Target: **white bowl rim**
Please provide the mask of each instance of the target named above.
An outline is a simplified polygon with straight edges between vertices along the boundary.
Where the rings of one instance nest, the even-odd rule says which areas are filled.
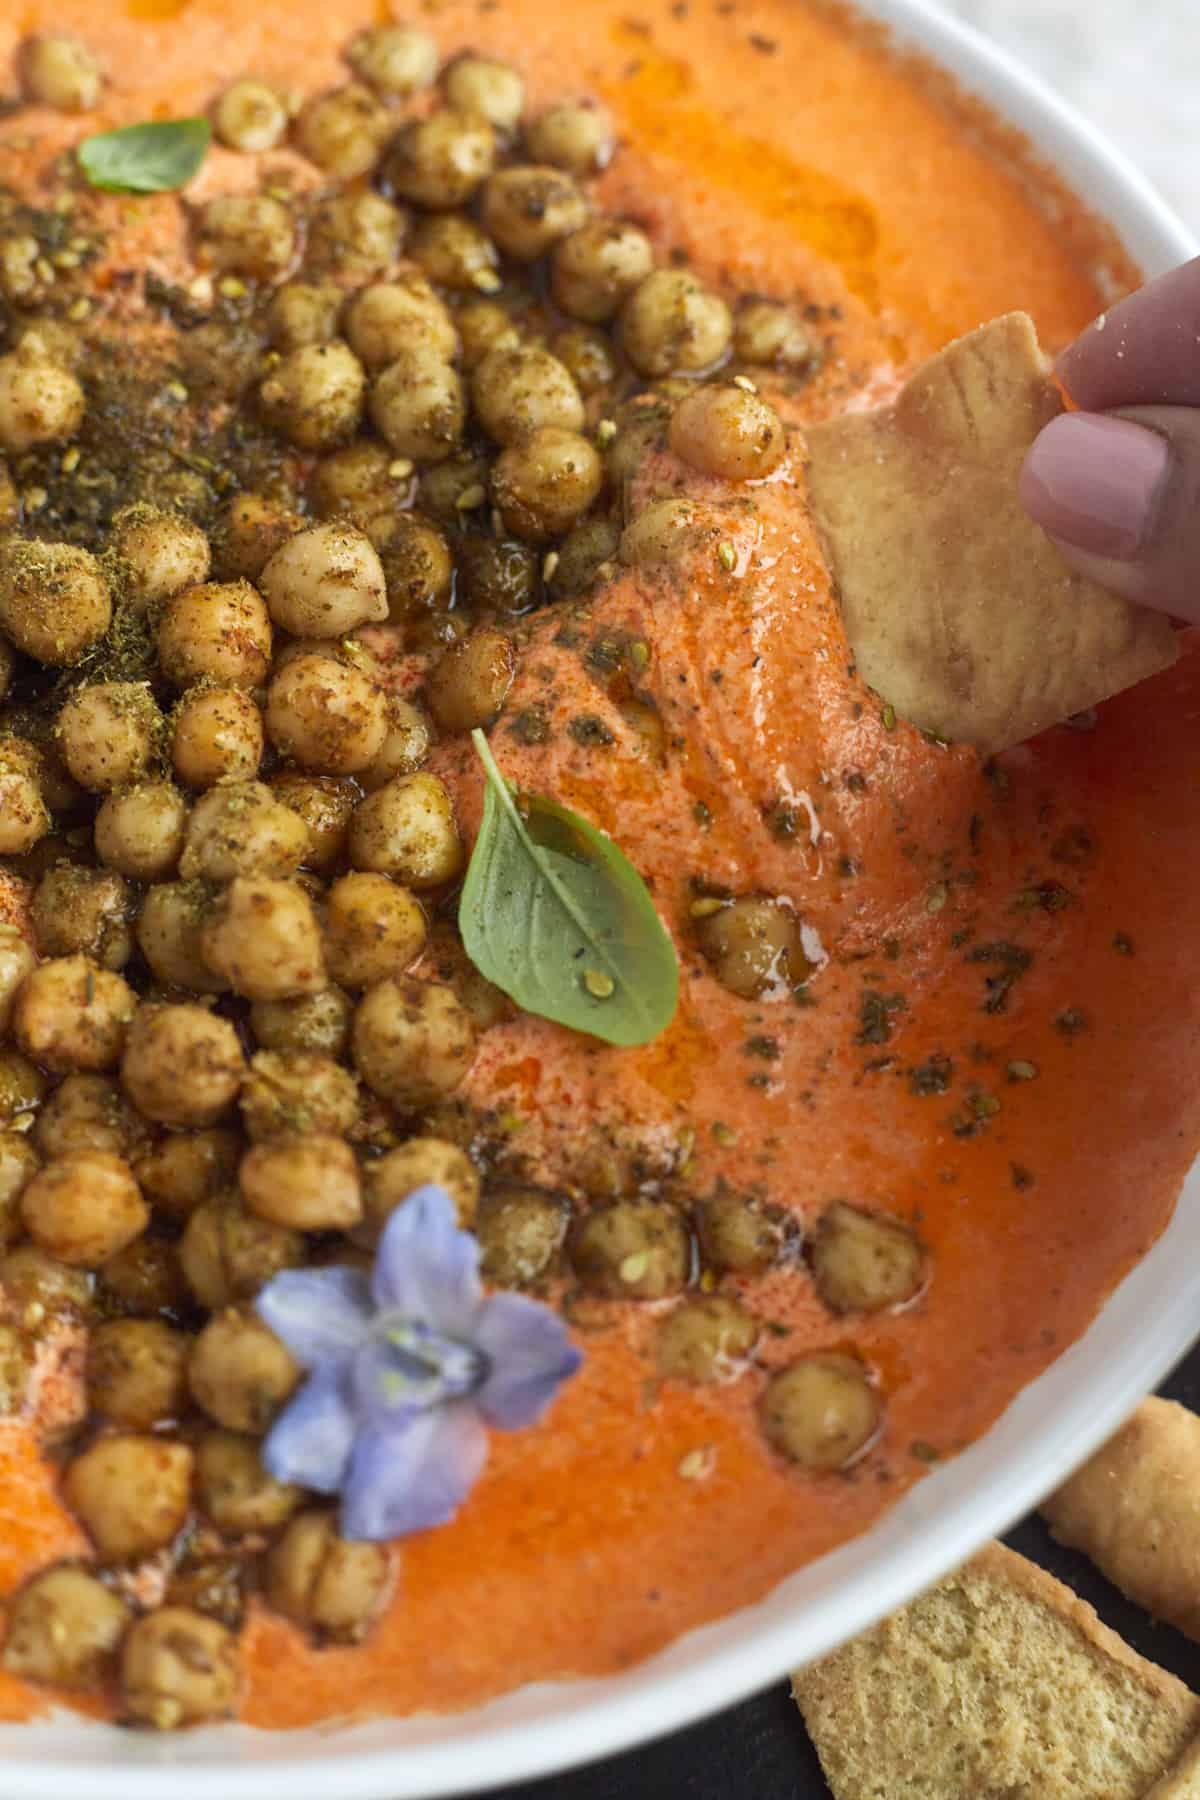
[[[721,1710],[830,1650],[908,1600],[1026,1512],[1099,1445],[1186,1352],[1200,1329],[1200,1168],[1190,1170],[1169,1229],[1109,1299],[1086,1334],[1020,1395],[981,1441],[923,1481],[867,1533],[784,1581],[764,1601],[686,1635],[668,1649],[618,1677],[532,1686],[471,1713],[281,1733],[218,1726],[173,1738],[135,1737],[61,1713],[32,1725],[0,1727],[0,1768],[5,1800],[59,1800],[83,1779],[96,1800],[159,1800],[165,1777],[176,1800],[327,1800],[428,1800],[526,1780],[615,1753]],[[1075,192],[1112,225],[1130,253],[1150,276],[1196,253],[1194,238],[1143,178],[1097,131],[1004,50],[923,0],[857,0],[857,10],[890,26],[898,45],[922,52],[1026,135]]]

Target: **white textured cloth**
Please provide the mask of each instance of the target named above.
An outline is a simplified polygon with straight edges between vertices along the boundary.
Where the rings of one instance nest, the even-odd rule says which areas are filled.
[[[1002,42],[1093,121],[1134,161],[1196,233],[1200,234],[1200,0],[940,0],[945,8]]]

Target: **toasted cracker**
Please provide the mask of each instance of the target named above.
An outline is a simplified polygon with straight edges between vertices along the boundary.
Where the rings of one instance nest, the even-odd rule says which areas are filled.
[[[1195,1757],[1200,1701],[1180,1682],[1136,1653],[1067,1588],[1021,1556],[994,1543],[937,1587],[824,1660],[793,1676],[793,1690],[836,1800],[1151,1800],[1178,1800],[1200,1794]]]
[[[1017,495],[1021,463],[1038,432],[1063,409],[1029,316],[1013,312],[949,345],[922,367],[891,405],[874,411],[848,414],[808,430],[810,499],[836,581],[847,634],[861,675],[902,717],[941,736],[994,751],[1021,741],[1172,665],[1179,651],[1167,617],[1131,605],[1070,570],[1051,540],[1024,512]]]
[[[1116,1434],[1040,1508],[1059,1542],[1084,1551],[1127,1597],[1200,1642],[1200,1417],[1174,1402],[1153,1397],[1143,1403]]]

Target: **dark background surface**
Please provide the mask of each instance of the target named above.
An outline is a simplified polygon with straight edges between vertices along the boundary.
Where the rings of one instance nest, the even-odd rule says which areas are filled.
[[[819,1766],[785,1684],[781,1684],[695,1727],[591,1767],[498,1791],[499,1800],[829,1800]],[[1200,1688],[1200,1649],[1169,1627],[1158,1625],[1114,1590],[1083,1557],[1053,1544],[1039,1519],[1031,1516],[1008,1535],[1006,1541],[1050,1570],[1093,1605],[1102,1618],[1142,1654],[1172,1671],[1193,1688]],[[1200,1350],[1198,1346],[1160,1391],[1200,1411]]]

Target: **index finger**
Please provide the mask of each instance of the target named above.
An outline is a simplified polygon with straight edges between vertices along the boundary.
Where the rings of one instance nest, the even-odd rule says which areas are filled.
[[[1105,411],[1115,407],[1145,404],[1200,405],[1200,261],[1200,256],[1145,286],[1110,309],[1091,324],[1058,361],[1057,373],[1074,403],[1084,411]]]

